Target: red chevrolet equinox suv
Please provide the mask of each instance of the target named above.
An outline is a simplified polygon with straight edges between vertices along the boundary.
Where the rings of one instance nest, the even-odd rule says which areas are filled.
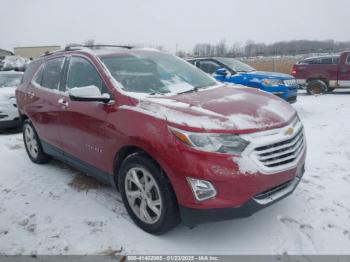
[[[44,55],[30,64],[16,93],[19,113],[23,123],[23,136],[26,150],[30,159],[37,164],[46,163],[53,157],[69,164],[88,174],[113,185],[119,190],[128,213],[135,223],[144,230],[153,234],[162,234],[181,222],[190,227],[203,222],[248,216],[292,193],[298,184],[304,172],[306,145],[303,126],[295,110],[290,105],[274,95],[248,87],[222,84],[182,59],[169,54],[150,49],[140,49],[125,47],[95,47],[71,47]]]

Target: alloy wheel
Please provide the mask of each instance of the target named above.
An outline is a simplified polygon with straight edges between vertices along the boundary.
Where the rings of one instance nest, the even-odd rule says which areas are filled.
[[[145,223],[149,224],[153,224],[157,222],[161,216],[162,210],[162,200],[160,192],[158,185],[152,175],[145,169],[141,167],[134,167],[129,169],[126,175],[125,180],[125,192],[127,200],[132,210],[137,217]]]
[[[38,145],[35,134],[33,129],[30,125],[26,125],[24,130],[24,134],[25,142],[27,146],[28,151],[31,157],[35,159],[36,158],[38,157],[39,151]]]

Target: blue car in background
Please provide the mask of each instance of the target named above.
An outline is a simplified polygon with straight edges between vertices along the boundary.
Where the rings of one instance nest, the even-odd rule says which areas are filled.
[[[186,60],[205,72],[214,76],[218,81],[244,85],[250,87],[257,88],[276,95],[290,103],[296,103],[298,86],[297,82],[293,76],[286,74],[271,72],[267,72],[257,71],[252,67],[237,60],[232,58],[222,57],[212,57],[208,58],[191,58]]]

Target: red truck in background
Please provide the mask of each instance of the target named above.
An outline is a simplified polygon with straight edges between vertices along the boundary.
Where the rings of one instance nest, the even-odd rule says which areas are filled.
[[[308,58],[300,61],[295,64],[292,69],[292,75],[296,78],[299,85],[306,87],[308,94],[320,94],[333,91],[335,88],[346,87],[350,87],[350,50],[337,55],[324,56],[318,57]]]

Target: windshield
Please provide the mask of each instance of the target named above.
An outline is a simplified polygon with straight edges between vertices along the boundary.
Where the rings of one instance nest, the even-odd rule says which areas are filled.
[[[22,74],[0,74],[0,87],[14,87],[20,84],[22,76]]]
[[[172,55],[159,52],[134,52],[126,53],[101,58],[101,59],[115,79],[121,84],[123,89],[130,92],[145,93],[151,94],[180,93],[207,87],[218,84],[215,80],[208,76],[200,70],[179,58]]]
[[[237,72],[249,72],[254,71],[256,70],[252,67],[235,59],[231,58],[228,58],[220,57],[215,59],[219,60],[218,61],[224,64],[234,71]]]

